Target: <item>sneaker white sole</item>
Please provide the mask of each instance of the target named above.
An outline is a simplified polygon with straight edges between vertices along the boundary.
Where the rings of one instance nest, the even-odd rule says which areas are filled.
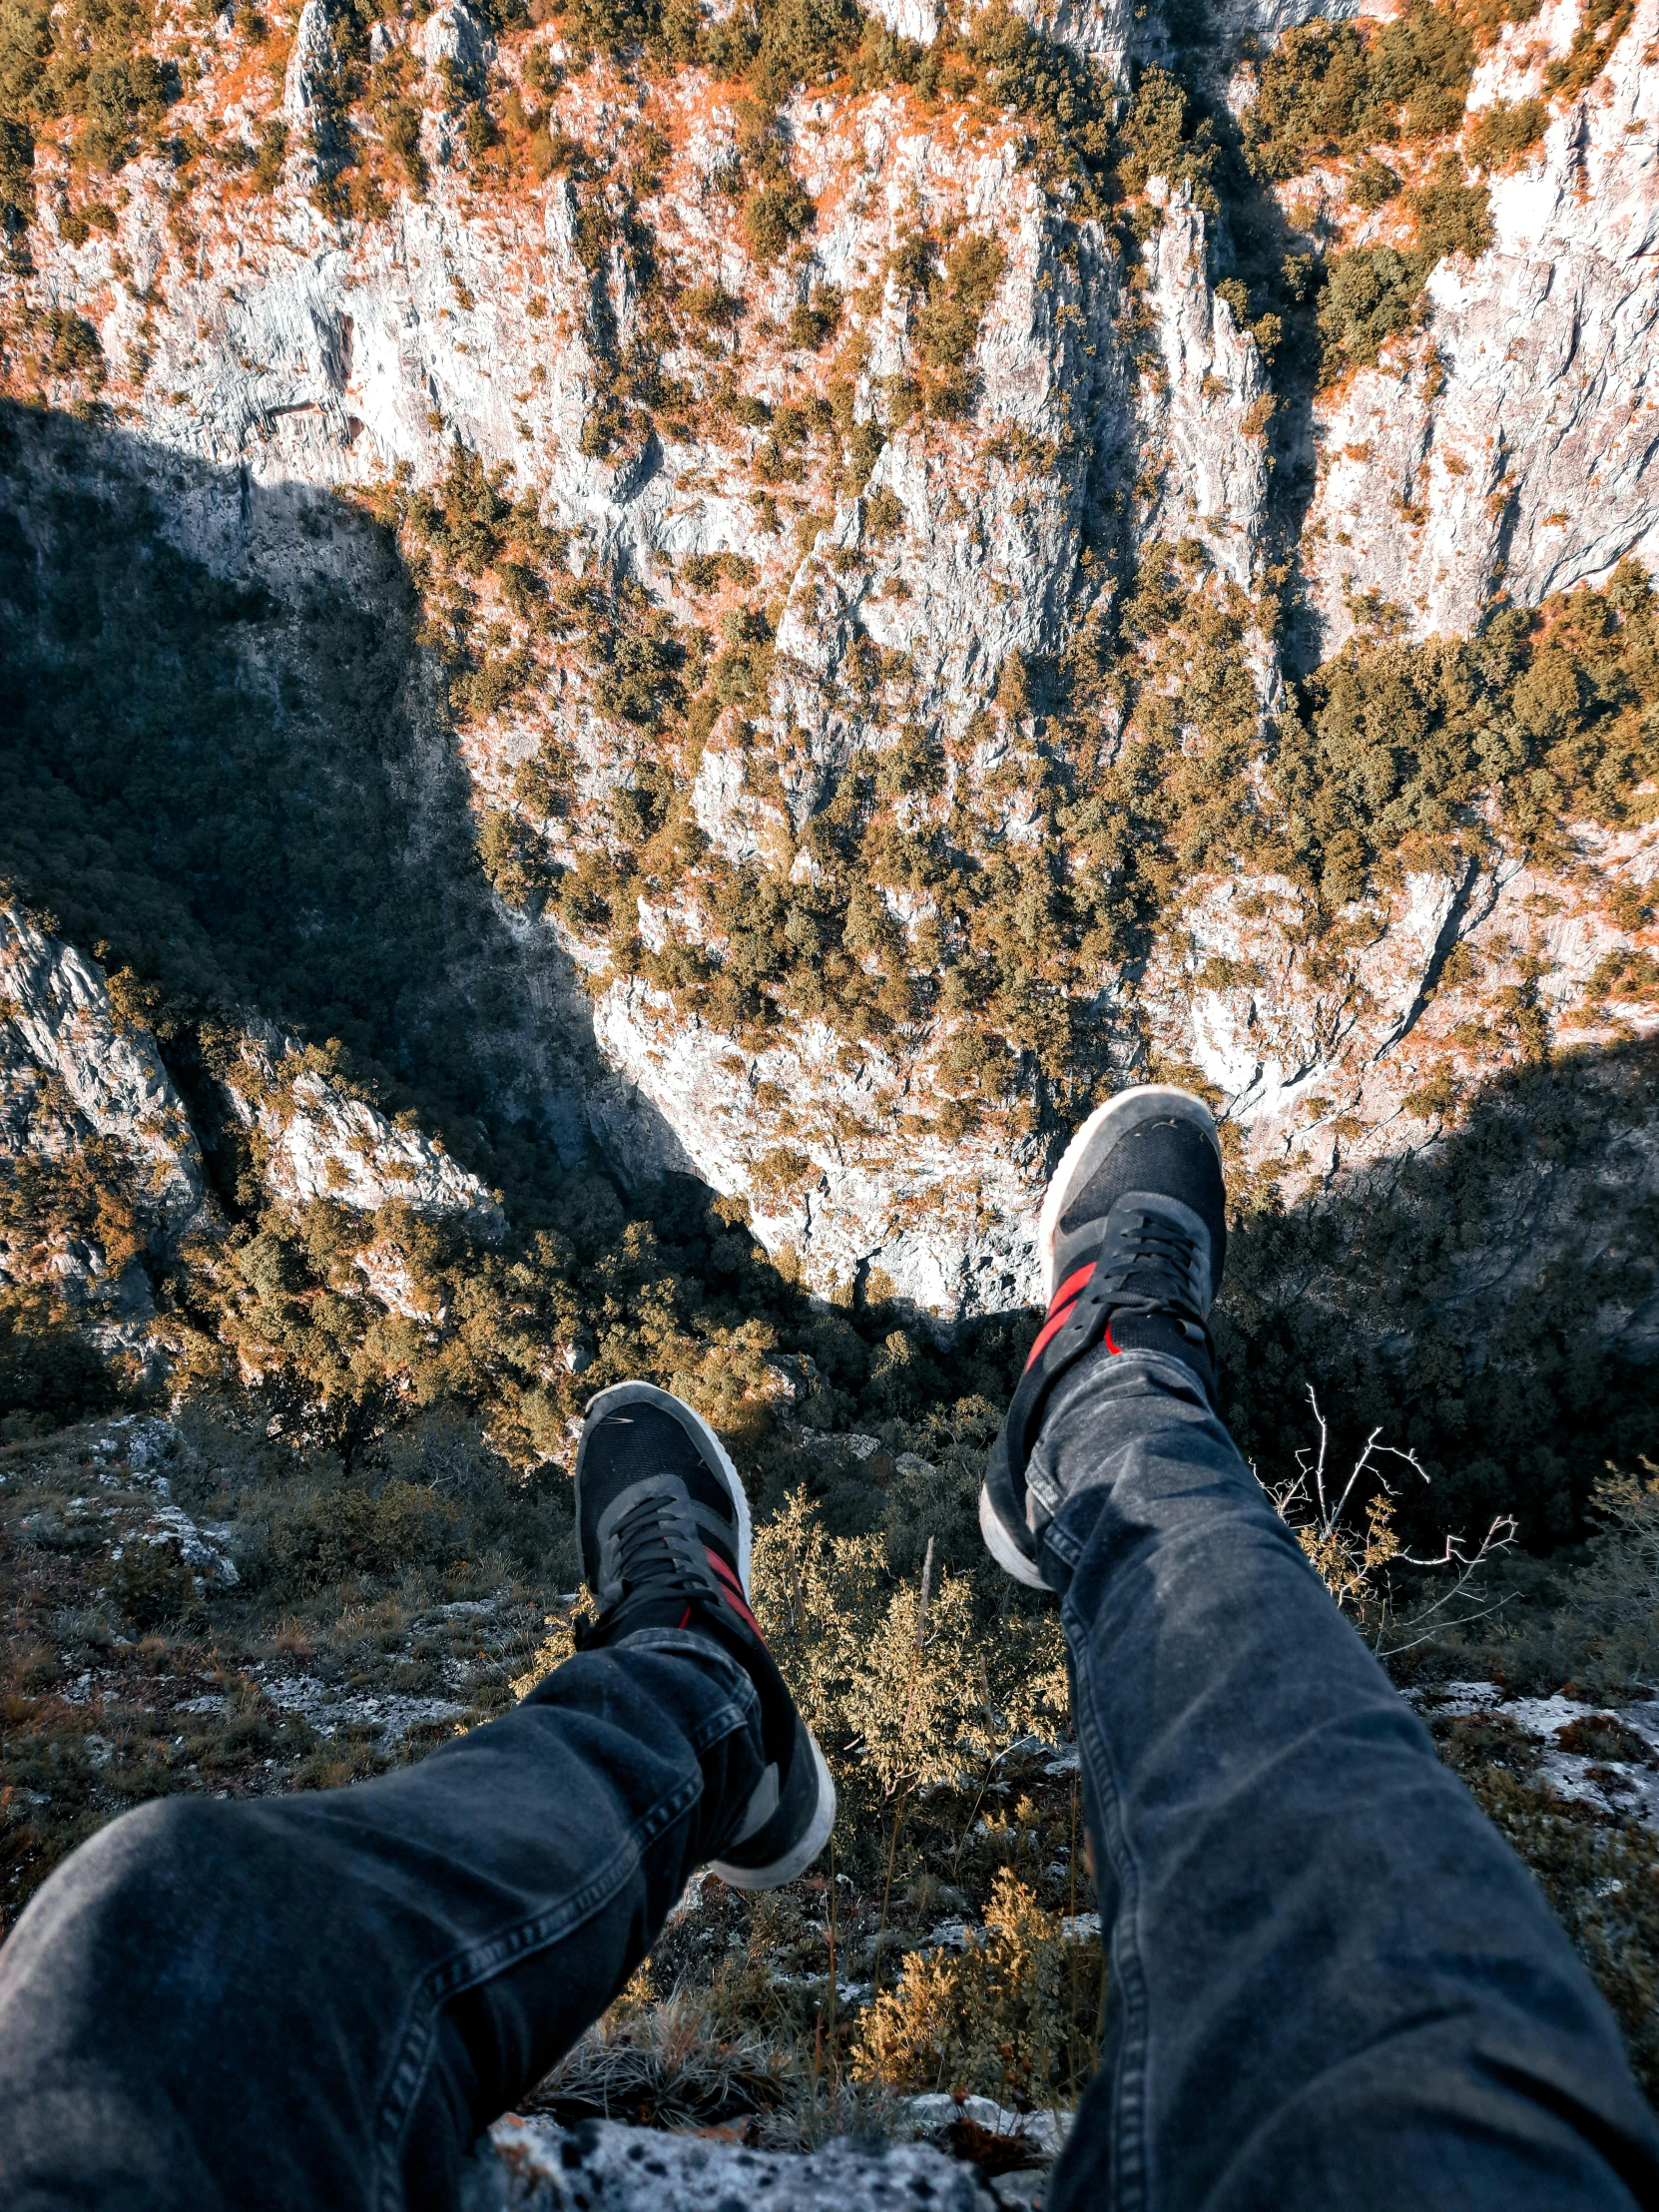
[[[592,1399],[584,1417],[582,1444],[591,1428],[616,1409],[631,1403],[648,1403],[669,1412],[696,1440],[719,1475],[733,1502],[738,1523],[738,1568],[745,1601],[751,1600],[752,1521],[746,1492],[732,1460],[712,1428],[695,1409],[669,1391],[642,1380],[629,1380],[609,1386]],[[575,1477],[577,1525],[581,1523],[581,1488],[582,1448],[579,1444]]]
[[[710,1863],[712,1871],[731,1887],[751,1892],[780,1888],[801,1876],[821,1854],[830,1835],[836,1812],[835,1788],[816,1739],[808,1733],[817,1772],[819,1797],[814,1817],[807,1831],[783,1857],[763,1868],[736,1867],[716,1860]]]
[[[1048,1588],[1037,1566],[1015,1542],[995,1510],[988,1487],[982,1483],[979,1501],[979,1524],[983,1540],[996,1562],[1013,1578],[1026,1586],[1036,1589]]]
[[[1060,1220],[1072,1192],[1086,1181],[1099,1161],[1130,1129],[1146,1121],[1170,1117],[1189,1120],[1208,1135],[1221,1161],[1221,1147],[1214,1117],[1204,1102],[1191,1092],[1171,1084],[1138,1085],[1119,1093],[1092,1112],[1072,1137],[1047,1187],[1038,1224],[1038,1249],[1046,1307],[1057,1287],[1054,1254]]]
[[[731,1458],[708,1422],[682,1399],[643,1380],[629,1380],[610,1386],[591,1400],[584,1417],[584,1434],[611,1412],[630,1403],[649,1403],[668,1411],[702,1446],[732,1499],[737,1516],[739,1577],[745,1599],[751,1602],[752,1522],[746,1491]],[[710,1861],[711,1870],[733,1888],[756,1891],[781,1887],[796,1879],[817,1859],[830,1838],[836,1812],[836,1791],[818,1743],[808,1732],[818,1777],[818,1802],[810,1828],[782,1858],[759,1870]],[[579,1446],[575,1482],[578,1525],[581,1512],[581,1452]]]

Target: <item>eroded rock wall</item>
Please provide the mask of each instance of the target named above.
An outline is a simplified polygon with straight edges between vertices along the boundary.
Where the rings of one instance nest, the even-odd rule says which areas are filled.
[[[1263,595],[1285,504],[1272,479],[1270,368],[1236,305],[1217,291],[1213,225],[1187,188],[1153,177],[1139,249],[1038,181],[1020,121],[928,109],[903,89],[796,96],[780,126],[815,216],[799,252],[757,265],[726,184],[744,125],[736,98],[696,70],[646,93],[614,72],[571,79],[558,118],[623,174],[649,118],[664,147],[632,204],[660,265],[716,302],[708,332],[663,363],[687,374],[729,354],[756,419],[672,418],[608,441],[590,429],[644,312],[637,260],[583,231],[590,188],[558,173],[532,189],[492,190],[467,169],[445,87],[493,63],[514,86],[524,57],[454,1],[419,25],[379,25],[382,50],[409,48],[428,186],[366,223],[326,218],[309,200],[330,36],[323,0],[306,0],[278,96],[292,138],[279,191],[251,199],[176,192],[158,155],[128,165],[113,229],[71,238],[61,158],[43,148],[32,272],[5,279],[19,296],[94,324],[131,457],[156,488],[165,528],[219,574],[350,591],[357,552],[327,524],[318,492],[438,479],[458,445],[507,476],[583,577],[632,580],[684,624],[722,620],[736,593],[703,602],[686,584],[689,559],[749,563],[744,606],[772,610],[764,696],[714,719],[689,770],[695,823],[725,857],[799,882],[813,874],[805,833],[850,767],[923,728],[949,755],[938,811],[976,808],[986,848],[1017,856],[1049,833],[1024,766],[1067,739],[1043,720],[1042,684],[1158,539],[1197,546],[1217,585]],[[1473,630],[1499,590],[1520,603],[1655,553],[1655,73],[1659,0],[1640,0],[1598,79],[1551,118],[1540,148],[1491,181],[1493,248],[1433,272],[1428,322],[1316,406],[1320,472],[1296,559],[1327,650],[1343,643],[1361,594],[1394,603],[1409,635]],[[825,1292],[874,1271],[938,1314],[999,1308],[1034,1295],[1034,1202],[1060,1135],[1033,1079],[999,1125],[950,1134],[934,1112],[961,1021],[937,1018],[855,1049],[827,1022],[801,1017],[765,1044],[695,1014],[546,912],[500,917],[477,977],[513,1005],[497,1074],[511,1113],[574,1159],[590,1136],[625,1178],[685,1169],[748,1201],[759,1234]],[[1342,913],[1334,940],[1311,946],[1306,894],[1280,878],[1200,880],[1144,962],[1100,964],[1091,1005],[1113,1080],[1160,1056],[1213,1082],[1245,1136],[1247,1160],[1301,1178],[1431,1139],[1436,1118],[1415,1105],[1440,1063],[1477,1075],[1482,1002],[1522,975],[1560,1038],[1609,1034],[1583,999],[1597,961],[1646,927],[1610,920],[1606,891],[1651,879],[1651,840],[1584,837],[1582,866],[1521,868],[1500,846],[1448,873],[1410,872]],[[569,748],[575,804],[536,827],[557,866],[602,842],[609,797],[638,771],[575,655],[461,731],[458,760],[478,815],[506,805],[538,744]],[[895,417],[889,396],[923,361],[917,296],[893,257],[916,234],[994,240],[999,268],[970,351],[972,402],[952,415]],[[377,1203],[385,1155],[424,1197],[487,1210],[494,1201],[386,1134],[304,1114],[270,1139],[281,1188]],[[860,338],[847,419],[763,474],[769,409],[825,401],[837,356],[791,339],[792,317],[834,285]],[[178,122],[253,132],[272,103],[222,18]],[[1481,62],[1473,107],[1530,96],[1579,18],[1560,0]],[[1123,72],[1135,41],[1122,11],[1098,7],[1042,19],[1053,36]],[[1272,708],[1282,677],[1266,596],[1254,598],[1246,651],[1259,704]],[[639,901],[642,943],[713,942],[706,918]],[[886,890],[885,905],[912,946],[934,917],[928,899]],[[849,489],[838,446],[858,426],[879,431],[868,472]],[[1223,25],[1224,40],[1276,33],[1302,11],[1273,8]],[[744,292],[742,356],[716,310]],[[428,804],[455,792],[434,739]],[[909,36],[934,35],[926,8],[890,18]],[[1349,241],[1384,236],[1394,214],[1355,225]]]
[[[1474,263],[1459,255],[1440,263],[1427,281],[1432,309],[1422,335],[1392,344],[1377,367],[1361,369],[1321,414],[1321,482],[1307,519],[1302,553],[1327,652],[1338,648],[1353,628],[1352,599],[1374,592],[1399,609],[1412,636],[1469,634],[1497,597],[1525,606],[1581,582],[1603,580],[1625,555],[1659,562],[1659,79],[1649,58],[1659,30],[1659,6],[1641,0],[1590,88],[1552,116],[1537,151],[1488,183],[1495,243]],[[1471,91],[1470,115],[1540,95],[1544,64],[1568,50],[1580,13],[1568,0],[1523,26],[1507,26]],[[1385,235],[1386,215],[1354,235]]]

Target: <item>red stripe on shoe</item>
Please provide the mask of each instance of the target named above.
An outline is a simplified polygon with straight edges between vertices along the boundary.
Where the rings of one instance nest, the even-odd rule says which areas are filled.
[[[728,1601],[740,1615],[755,1631],[758,1636],[763,1634],[743,1594],[741,1582],[735,1572],[719,1554],[706,1545],[706,1554],[727,1589]]]
[[[1094,1271],[1094,1263],[1090,1263],[1077,1271],[1057,1289],[1044,1324],[1032,1348],[1026,1364],[1027,1371],[1034,1364],[1053,1337],[1065,1324]]]

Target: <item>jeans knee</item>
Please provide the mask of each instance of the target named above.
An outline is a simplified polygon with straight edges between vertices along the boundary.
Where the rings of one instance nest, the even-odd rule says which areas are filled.
[[[235,1905],[239,1857],[225,1808],[195,1796],[180,1796],[151,1802],[119,1817],[89,1840],[61,1866],[41,1892],[17,1932],[21,1937],[30,1922],[45,1923],[40,1935],[136,1970],[172,1952],[183,1930]]]

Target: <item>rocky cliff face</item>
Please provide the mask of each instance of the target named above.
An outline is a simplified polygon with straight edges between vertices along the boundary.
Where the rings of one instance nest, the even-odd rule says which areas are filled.
[[[2,909],[0,946],[0,1157],[12,1164],[82,1174],[106,1196],[83,1239],[29,1239],[23,1211],[0,1245],[0,1277],[22,1287],[41,1281],[78,1304],[110,1305],[126,1319],[152,1312],[142,1257],[164,1265],[191,1234],[213,1236],[224,1227],[207,1185],[192,1116],[149,1033],[119,1012],[103,970],[73,946],[46,933],[15,909]],[[384,1115],[317,1071],[302,1051],[268,1035],[252,1035],[220,1087],[221,1113],[252,1132],[263,1184],[273,1200],[297,1209],[320,1197],[360,1215],[399,1205],[429,1219],[458,1219],[486,1240],[500,1235],[503,1217],[493,1196],[420,1131],[395,1127]],[[407,1285],[390,1259],[376,1272],[372,1249],[360,1264],[387,1305],[406,1304]],[[111,1198],[124,1200],[129,1220],[112,1217]]]
[[[78,1307],[120,1320],[142,1319],[151,1309],[139,1255],[148,1242],[171,1246],[210,1215],[200,1151],[187,1115],[149,1034],[117,1018],[101,970],[78,949],[43,932],[15,908],[0,908],[0,1159],[60,1177],[85,1177],[82,1236],[33,1220],[23,1208],[0,1226],[0,1277],[22,1286],[43,1285]]]
[[[729,971],[736,938],[703,879],[618,891],[601,925],[555,889],[619,846],[618,793],[671,814],[758,898],[826,897],[825,826],[873,783],[895,837],[948,839],[957,875],[1079,899],[1105,864],[1073,826],[1094,777],[1162,713],[1178,760],[1206,663],[1197,642],[1158,654],[1131,595],[1150,552],[1180,547],[1191,624],[1227,624],[1243,807],[1264,795],[1297,656],[1475,632],[1496,601],[1529,605],[1659,548],[1653,371],[1657,0],[1609,16],[1593,76],[1558,96],[1548,69],[1583,46],[1577,0],[1503,27],[1477,61],[1466,120],[1400,167],[1414,177],[1490,111],[1543,100],[1542,137],[1488,174],[1491,244],[1437,260],[1419,322],[1317,393],[1229,278],[1246,221],[1188,166],[1193,128],[1113,206],[1040,152],[1047,123],[1012,94],[964,96],[852,75],[788,94],[760,151],[753,103],[715,68],[590,65],[581,32],[486,22],[461,1],[380,17],[350,75],[345,18],[309,0],[255,44],[239,14],[171,35],[186,60],[166,142],[98,186],[62,131],[37,131],[28,240],[3,280],[10,385],[64,406],[98,373],[121,437],[108,465],[150,485],[160,530],[208,571],[281,592],[354,590],[360,541],[318,521],[317,493],[360,495],[400,522],[470,454],[541,545],[550,585],[461,548],[415,562],[428,616],[416,646],[472,671],[456,752],[477,822],[507,824],[536,881],[496,915],[475,991],[512,1001],[493,1078],[520,1126],[573,1159],[589,1136],[624,1178],[683,1168],[746,1203],[759,1237],[826,1294],[875,1279],[935,1315],[1002,1310],[1034,1296],[1034,1203],[1063,1128],[1101,1087],[1156,1067],[1196,1072],[1288,1195],[1435,1140],[1458,1094],[1525,1051],[1650,1033],[1652,807],[1529,846],[1476,802],[1451,847],[1407,854],[1347,897],[1275,869],[1184,860],[1151,923],[1052,972],[1039,898],[996,998],[931,989],[956,958],[952,883],[890,867],[849,958],[868,983],[902,965],[911,995],[859,1035],[798,995],[762,1024],[673,980],[690,961]],[[10,1143],[47,1150],[115,1116],[186,1217],[202,1182],[148,1048],[92,1013],[100,1042],[58,1068],[74,1106],[49,1106],[35,1072],[71,1048],[21,1028]],[[309,1097],[302,1076],[263,1142],[274,1192],[494,1214],[485,1187],[362,1109]],[[1403,202],[1357,207],[1348,170],[1321,161],[1279,193],[1289,248],[1406,242]],[[1180,47],[1170,26],[1070,2],[1032,20],[1125,88]],[[682,718],[625,696],[618,635],[674,628],[691,705]],[[1258,7],[1219,18],[1206,65],[1248,106],[1245,36],[1270,42],[1307,11]],[[16,925],[12,958],[47,963],[39,991],[98,999],[85,958]],[[633,593],[602,655],[538,594]],[[1119,661],[1076,732],[1078,653],[1109,630]],[[908,3],[880,20],[942,55],[956,31]],[[330,146],[350,127],[370,189],[348,210]],[[1071,1045],[1007,1010],[1063,995]],[[1537,1014],[1529,1032],[1487,1018],[1505,991]],[[460,797],[434,770],[422,806]]]
[[[1638,6],[1591,88],[1553,113],[1534,153],[1489,184],[1494,243],[1476,262],[1448,260],[1428,279],[1433,311],[1422,334],[1356,378],[1321,420],[1321,477],[1303,541],[1311,588],[1332,645],[1350,632],[1352,599],[1372,591],[1400,607],[1412,635],[1470,633],[1496,597],[1527,606],[1583,581],[1601,581],[1630,552],[1652,567],[1659,552],[1659,500],[1654,481],[1655,331],[1659,310],[1653,247],[1659,232],[1659,85],[1647,56],[1659,31],[1659,10]],[[1580,18],[1572,5],[1551,5],[1526,24],[1507,25],[1470,90],[1471,116],[1540,97],[1548,63],[1568,52]],[[1386,236],[1386,213],[1363,229]]]

